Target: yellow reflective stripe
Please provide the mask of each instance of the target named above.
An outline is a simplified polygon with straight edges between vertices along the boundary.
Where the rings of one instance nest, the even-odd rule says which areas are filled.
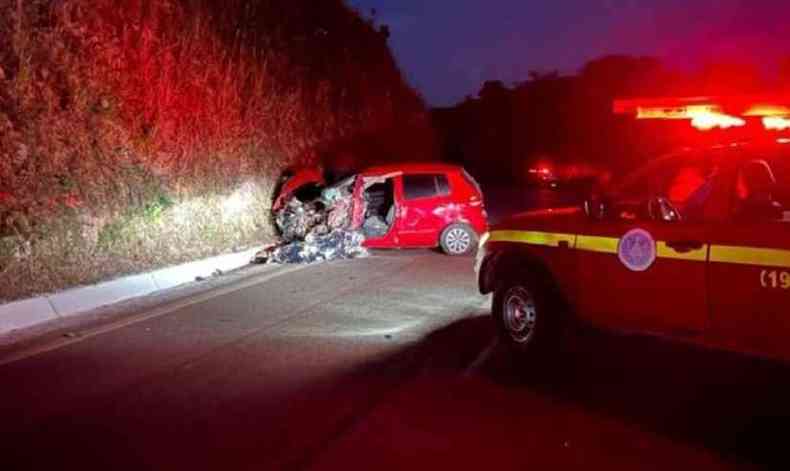
[[[790,268],[790,250],[785,250],[735,246],[706,245],[701,248],[687,252],[679,252],[669,246],[663,241],[656,241],[657,258],[702,262],[709,260],[712,262],[771,267],[785,267]],[[620,238],[583,235],[576,236],[572,234],[534,231],[495,231],[490,233],[489,242],[510,242],[553,247],[558,247],[561,242],[566,242],[569,246],[583,251],[611,254],[617,254]]]
[[[539,232],[535,231],[495,231],[490,234],[489,242],[511,242],[545,246],[558,247],[561,242],[567,242],[570,248],[574,245],[576,236],[571,234]]]
[[[618,254],[619,238],[579,235],[577,239],[576,249],[609,254]],[[707,260],[707,245],[700,249],[684,253],[680,253],[669,247],[662,241],[656,241],[657,257],[671,259],[703,262]]]
[[[576,248],[580,250],[612,254],[617,254],[618,252],[619,238],[615,238],[594,236],[579,235],[577,238]]]
[[[708,257],[708,245],[704,245],[702,248],[693,250],[686,252],[679,252],[672,248],[667,246],[666,242],[658,241],[656,245],[657,253],[657,258],[665,258],[679,260],[705,262]]]
[[[790,268],[790,250],[785,250],[761,248],[730,246],[712,245],[710,252],[710,262],[725,263],[771,267],[786,267]]]

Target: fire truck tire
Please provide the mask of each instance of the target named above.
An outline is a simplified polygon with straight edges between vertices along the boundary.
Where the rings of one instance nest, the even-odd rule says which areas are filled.
[[[525,275],[506,280],[495,289],[493,299],[492,312],[500,338],[514,353],[527,359],[532,360],[558,348],[560,337],[560,317],[544,286],[529,275]]]
[[[456,223],[448,226],[441,234],[439,242],[442,250],[446,255],[457,256],[469,255],[475,250],[477,242],[477,237],[475,231],[468,225],[460,223]]]

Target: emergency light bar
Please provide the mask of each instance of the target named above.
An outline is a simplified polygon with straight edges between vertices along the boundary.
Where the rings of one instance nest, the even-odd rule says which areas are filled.
[[[622,99],[615,100],[613,110],[615,114],[629,114],[640,120],[656,119],[663,120],[690,120],[692,126],[700,130],[723,129],[742,126],[746,124],[745,118],[761,118],[765,129],[780,131],[790,129],[790,96],[744,96],[717,97],[713,96]]]

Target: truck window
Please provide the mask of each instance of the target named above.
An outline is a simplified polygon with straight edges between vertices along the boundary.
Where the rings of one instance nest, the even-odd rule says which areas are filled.
[[[790,194],[788,187],[788,166],[784,160],[758,157],[747,161],[740,165],[737,171],[733,190],[731,211],[733,220],[740,222],[790,222],[790,210],[788,198]]]
[[[781,158],[771,159],[769,163],[776,179],[776,184],[772,195],[775,200],[781,204],[786,211],[790,211],[790,155],[784,154]]]
[[[446,176],[439,174],[415,174],[413,175],[404,175],[403,178],[404,193],[405,199],[410,200],[432,197],[449,194],[449,184]]]
[[[629,179],[628,184],[622,187],[613,198],[610,216],[617,219],[632,220],[646,220],[655,218],[649,211],[648,205],[650,201],[659,197],[665,199],[677,209],[683,221],[698,221],[704,219],[704,211],[718,175],[718,167],[712,163],[712,160],[701,157],[682,156],[667,159],[651,164],[648,171],[638,172],[634,178]]]

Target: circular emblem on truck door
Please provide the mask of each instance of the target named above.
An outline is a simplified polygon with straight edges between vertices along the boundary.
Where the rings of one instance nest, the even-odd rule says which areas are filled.
[[[633,229],[625,234],[620,241],[618,247],[618,255],[621,262],[629,269],[633,271],[642,272],[648,270],[652,265],[656,258],[656,242],[650,233],[642,229]]]

